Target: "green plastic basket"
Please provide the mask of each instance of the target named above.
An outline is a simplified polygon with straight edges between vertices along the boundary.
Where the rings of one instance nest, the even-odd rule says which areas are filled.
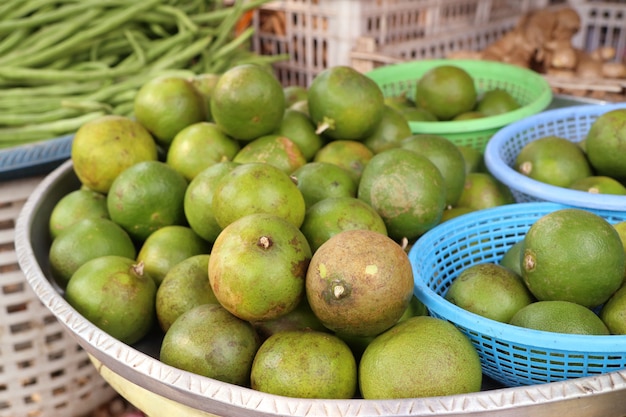
[[[542,111],[549,106],[553,97],[550,85],[541,75],[533,71],[516,66],[499,62],[475,60],[452,60],[440,59],[436,60],[423,60],[383,66],[367,73],[368,77],[374,80],[382,90],[385,97],[404,95],[413,100],[417,81],[429,70],[440,65],[455,65],[467,71],[475,81],[478,94],[497,88],[506,90],[522,105],[519,109],[499,115],[461,121],[410,122],[410,127],[413,134],[433,134],[446,137],[458,145],[470,146],[484,153],[488,140],[501,128],[511,123]]]

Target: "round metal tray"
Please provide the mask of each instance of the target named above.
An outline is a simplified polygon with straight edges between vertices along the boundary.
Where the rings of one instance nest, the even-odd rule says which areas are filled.
[[[382,416],[389,417],[412,416],[525,416],[552,417],[557,415],[618,417],[626,415],[626,370],[602,375],[546,384],[512,388],[485,387],[483,391],[466,395],[390,400],[312,400],[281,397],[264,393],[200,376],[168,366],[158,361],[159,336],[155,334],[132,346],[120,342],[91,324],[68,304],[49,276],[47,259],[50,242],[47,225],[50,213],[56,202],[67,193],[80,187],[69,159],[44,179],[29,197],[18,218],[16,228],[16,250],[19,262],[28,282],[42,302],[68,330],[90,356],[95,366],[120,394],[152,417],[179,415],[198,417],[215,416],[259,417],[276,416],[336,416],[349,417]]]

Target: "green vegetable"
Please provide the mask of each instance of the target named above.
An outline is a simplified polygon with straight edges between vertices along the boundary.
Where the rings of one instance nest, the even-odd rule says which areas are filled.
[[[247,63],[269,64],[288,58],[284,56],[259,56],[249,51],[249,42],[254,32],[251,27],[236,33],[235,27],[245,13],[264,4],[269,0],[55,0],[4,0],[0,5],[0,147],[14,146],[72,133],[84,122],[105,114],[118,114],[132,117],[134,96],[140,87],[151,78],[166,75],[189,77],[204,73],[220,73],[235,65]]]

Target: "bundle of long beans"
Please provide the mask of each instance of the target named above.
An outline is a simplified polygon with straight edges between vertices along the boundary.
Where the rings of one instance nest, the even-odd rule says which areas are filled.
[[[286,57],[278,56],[261,56],[250,52],[247,43],[253,34],[252,27],[234,30],[244,15],[269,0],[140,0],[4,0],[0,5],[0,147],[15,146],[71,133],[87,121],[107,114],[132,115],[133,100],[137,91],[148,79],[165,74],[195,75],[205,73],[220,73],[235,65],[251,62],[269,64]]]

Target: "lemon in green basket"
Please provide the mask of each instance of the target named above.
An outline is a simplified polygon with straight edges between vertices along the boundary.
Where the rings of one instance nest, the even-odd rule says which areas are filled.
[[[287,331],[275,333],[263,342],[254,359],[250,376],[252,389],[262,392],[296,398],[341,399],[352,399],[357,389],[357,364],[353,354],[347,344],[336,335],[318,331]]]
[[[107,115],[83,124],[77,131],[72,142],[71,155],[74,170],[81,183],[88,188],[101,193],[106,194],[115,178],[124,170],[138,162],[157,159],[157,146],[153,138],[143,125],[127,117],[112,115]]]
[[[622,335],[626,334],[626,286],[622,285],[609,299],[602,307],[599,314],[600,317],[607,327],[611,334],[615,334]]]
[[[158,287],[172,267],[190,257],[203,254],[208,254],[210,251],[210,244],[195,233],[192,229],[187,226],[177,225],[168,225],[160,228],[148,236],[141,246],[136,257],[137,261],[143,262],[145,271],[154,279]]]
[[[153,279],[143,271],[142,265],[131,258],[113,255],[95,258],[85,263],[72,275],[65,292],[65,297],[69,304],[94,325],[124,343],[132,344],[142,339],[151,329],[155,321],[155,304],[156,286]]]
[[[319,201],[327,198],[350,197],[356,197],[357,191],[357,184],[349,172],[334,163],[313,161],[302,166],[292,173],[291,177],[295,179],[298,188],[301,192],[304,198],[307,209]]]
[[[534,298],[522,280],[512,271],[500,265],[492,263],[479,263],[466,268],[454,279],[445,295],[445,299],[466,310],[484,317],[501,322],[508,323],[516,312],[532,302]]]
[[[514,161],[514,169],[520,173],[540,182],[560,187],[568,187],[575,181],[592,175],[591,167],[582,149],[575,143],[559,136],[545,136],[527,143],[522,148]]]
[[[207,122],[199,122],[182,129],[173,139],[167,151],[165,162],[183,175],[189,182],[204,169],[216,163],[226,161],[232,160],[240,150],[240,146],[238,142],[228,136],[213,123]]]
[[[185,78],[177,76],[164,76],[151,79],[144,83],[135,96],[133,106],[134,114],[138,122],[142,124],[154,137],[158,143],[167,148],[177,134],[186,127],[195,123],[208,120],[205,98],[195,86],[193,82]]]
[[[519,310],[512,318],[509,323],[515,326],[544,331],[568,334],[595,335],[608,335],[609,331],[607,327],[597,314],[588,308],[573,302],[552,300],[554,301],[537,301],[526,306]]]
[[[478,111],[470,111],[459,114],[452,119],[454,121],[472,120],[487,117],[487,115]]]
[[[445,137],[437,135],[422,134],[418,134],[407,137],[401,141],[400,146],[427,157],[440,171],[445,181],[446,203],[449,207],[456,205],[463,191],[466,176],[465,171],[465,161],[462,153],[454,143]]]
[[[471,172],[466,175],[463,190],[457,202],[457,207],[467,207],[475,210],[479,210],[514,203],[515,201],[510,189],[489,173],[483,172]]]
[[[255,355],[260,345],[260,340],[253,327],[249,322],[240,319],[230,313],[220,305],[208,303],[197,306],[185,312],[176,319],[165,334],[160,348],[159,359],[165,364],[200,375],[221,381],[242,386],[249,386],[250,372]]]
[[[544,215],[532,224],[523,240],[521,269],[523,278],[529,288],[538,300],[557,300],[573,302],[591,308],[601,305],[620,287],[624,278],[625,256],[623,244],[616,229],[604,218],[587,210],[575,208],[567,208],[554,211]]]
[[[429,70],[421,76],[416,85],[415,92],[415,101],[416,105],[429,111],[433,114],[440,120],[449,120],[460,114],[474,109],[477,101],[477,92],[473,77],[464,69],[454,65],[439,65]]]
[[[86,188],[81,188],[65,195],[56,203],[51,213],[49,221],[49,229],[52,240],[54,239],[65,229],[78,221],[88,217],[109,218],[108,211],[106,205],[106,197],[104,194],[90,190]]]
[[[326,69],[316,75],[308,89],[308,108],[311,119],[317,127],[318,133],[335,140],[362,140],[373,132],[383,115],[384,107],[384,98],[380,87],[370,78],[349,66],[334,66]]]
[[[624,155],[626,151],[626,134],[623,127],[626,122],[626,109],[617,109],[605,113],[601,115],[594,121],[589,130],[585,139],[585,146],[588,158],[591,164],[598,175],[605,175],[616,179],[622,181],[626,180],[626,165],[624,162]]]
[[[166,332],[174,321],[182,314],[196,306],[210,303],[217,304],[218,302],[210,286],[208,275],[209,254],[199,254],[187,258],[171,267],[163,279],[157,290],[155,298],[157,320],[162,330]]]
[[[323,146],[316,154],[313,160],[316,162],[324,162],[334,164],[344,169],[358,185],[364,169],[374,155],[374,152],[363,143],[358,141],[350,140],[334,140]]]
[[[210,109],[215,123],[228,135],[238,140],[249,141],[271,133],[280,125],[285,107],[285,98],[281,84],[274,75],[261,66],[252,64],[242,64],[231,68],[222,74],[212,92]]]
[[[188,183],[184,176],[166,163],[158,161],[148,161],[135,164],[122,172],[114,181],[107,196],[107,206],[111,219],[123,227],[136,242],[143,242],[151,233],[164,226],[185,224],[184,203],[184,197]]]
[[[482,370],[479,355],[469,339],[450,322],[429,316],[416,316],[400,322],[384,333],[378,336],[367,345],[359,364],[359,382],[362,395],[366,399],[390,399],[432,397],[480,392],[482,381]]]
[[[626,195],[626,187],[621,183],[613,178],[605,176],[592,176],[588,177],[584,177],[574,181],[569,187],[574,190],[585,191],[594,194]]]
[[[432,122],[440,120],[430,110],[420,107],[412,106],[401,109],[401,113],[408,122]]]
[[[478,99],[476,107],[476,111],[486,116],[493,116],[503,114],[517,109],[521,107],[518,101],[507,91],[503,89],[496,88],[484,92]]]
[[[52,243],[49,250],[50,269],[55,280],[61,287],[65,287],[73,274],[80,266],[92,259],[107,255],[116,255],[135,258],[136,250],[133,242],[125,230],[109,219],[103,218],[85,218],[64,229]]]
[[[445,181],[437,166],[426,157],[410,150],[402,148],[394,148],[376,154],[365,167],[358,188],[357,197],[373,207],[378,212],[385,222],[389,236],[398,242],[404,238],[410,241],[418,237],[438,224],[442,217],[446,204],[446,186]]]

